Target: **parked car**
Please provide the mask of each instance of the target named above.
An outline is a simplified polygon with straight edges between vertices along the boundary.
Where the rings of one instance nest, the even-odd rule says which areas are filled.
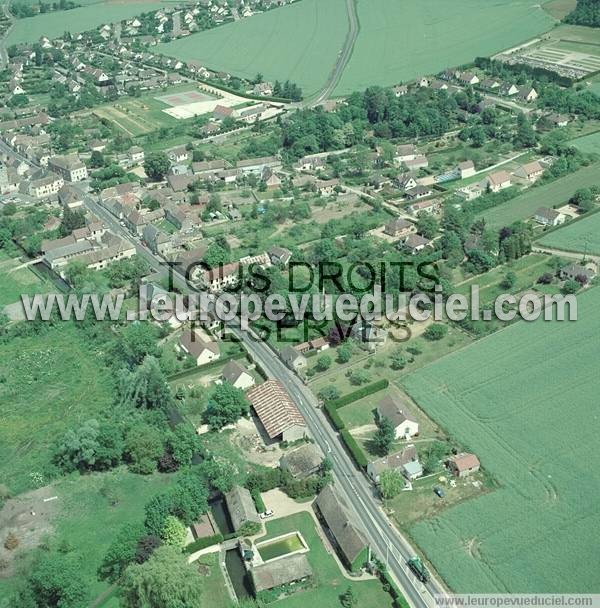
[[[274,513],[272,509],[269,509],[263,513],[262,513],[258,516],[262,519],[265,519],[271,517]]]
[[[437,486],[436,485],[433,489],[433,492],[440,498],[444,498],[445,496],[443,489]]]

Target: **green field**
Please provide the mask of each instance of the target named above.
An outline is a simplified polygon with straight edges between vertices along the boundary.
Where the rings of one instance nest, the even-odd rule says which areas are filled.
[[[79,32],[91,30],[103,24],[117,22],[152,10],[156,10],[169,2],[147,0],[143,2],[125,2],[121,3],[106,1],[91,4],[67,11],[57,11],[43,14],[28,18],[16,20],[14,26],[6,40],[7,45],[35,42],[42,36],[46,36],[51,39],[62,36],[65,31],[74,32]]]
[[[20,301],[21,295],[33,295],[37,293],[50,292],[55,291],[51,283],[47,282],[40,278],[29,268],[17,268],[21,265],[16,259],[9,258],[0,252],[0,283],[2,286],[0,293],[0,307]]]
[[[574,139],[568,143],[581,151],[585,153],[591,153],[600,155],[600,131]]]
[[[389,85],[471,61],[477,56],[490,55],[518,44],[551,28],[554,21],[540,6],[524,0],[500,0],[495,2],[476,0],[455,0],[450,3],[445,0],[408,0],[402,3],[395,0],[358,0],[358,12],[360,32],[349,63],[335,92],[340,96],[375,84]]]
[[[600,290],[593,289],[578,297],[578,322],[519,322],[406,377],[404,386],[421,407],[461,443],[478,455],[484,468],[497,479],[501,488],[478,499],[463,503],[412,527],[410,533],[452,589],[458,592],[499,592],[592,593],[600,588],[600,571],[597,567],[597,531],[600,525],[600,451],[596,450],[598,429],[596,396],[600,390],[600,377],[596,369],[600,342]]]
[[[537,243],[542,246],[566,251],[586,253],[600,255],[600,214],[596,213],[588,217],[560,228],[557,230],[540,239]]]
[[[232,23],[195,35],[157,46],[159,52],[185,60],[199,60],[208,68],[226,71],[237,76],[252,78],[259,72],[268,80],[290,80],[300,85],[306,95],[313,93],[323,86],[333,68],[337,54],[342,48],[348,26],[344,0],[303,0],[297,3]]]
[[[538,187],[533,187],[523,194],[478,215],[484,218],[489,228],[500,228],[519,220],[523,220],[532,216],[538,207],[544,206],[552,208],[567,202],[577,189],[600,184],[600,164],[593,164],[558,180]]]
[[[85,341],[85,335],[70,324],[65,323],[38,336],[14,339],[0,345],[0,402],[3,406],[0,428],[0,478],[15,494],[32,488],[31,473],[44,471],[49,463],[51,447],[66,429],[97,415],[111,405],[112,399],[110,378],[98,360],[99,355],[91,345]]]

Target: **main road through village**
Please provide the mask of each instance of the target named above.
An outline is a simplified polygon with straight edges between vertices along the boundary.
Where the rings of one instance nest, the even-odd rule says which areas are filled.
[[[332,462],[336,485],[344,494],[369,542],[374,553],[385,563],[413,608],[427,608],[434,605],[434,594],[446,594],[443,585],[433,577],[426,585],[422,584],[407,567],[407,560],[416,553],[406,539],[398,533],[382,510],[372,485],[356,467],[344,448],[337,433],[331,427],[311,390],[289,369],[282,362],[266,344],[249,331],[243,331],[237,324],[228,324],[233,335],[241,341],[249,353],[270,378],[278,379],[289,392],[305,419],[310,433],[316,442]],[[141,257],[146,260],[161,278],[166,278],[169,272],[167,264],[131,235],[113,216],[88,194],[84,200],[89,210],[110,227],[112,231],[133,244]],[[188,294],[196,291],[176,269],[172,273],[174,287],[183,294]]]

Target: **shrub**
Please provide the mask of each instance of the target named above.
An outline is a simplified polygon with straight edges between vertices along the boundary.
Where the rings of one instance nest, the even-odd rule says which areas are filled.
[[[183,548],[183,553],[190,554],[210,546],[212,546],[223,542],[224,538],[222,534],[216,534],[212,536],[197,539]]]
[[[446,336],[448,332],[448,326],[441,324],[431,324],[425,331],[423,335],[427,339],[432,341],[436,341],[440,340]]]
[[[354,438],[347,429],[342,429],[340,432],[341,437],[353,458],[358,466],[362,468],[366,467],[368,463],[367,459],[364,453]]]
[[[338,399],[340,396],[339,390],[334,386],[325,387],[319,391],[317,396],[324,401],[330,401]]]
[[[238,531],[240,536],[252,536],[256,534],[260,531],[262,527],[260,523],[251,521],[245,521]]]
[[[17,548],[20,543],[20,542],[16,535],[12,532],[10,532],[7,536],[4,543],[4,547],[8,550],[13,550]]]
[[[259,490],[255,488],[252,490],[251,495],[255,505],[256,509],[259,513],[264,513],[266,510],[266,506],[262,498],[261,494]]]

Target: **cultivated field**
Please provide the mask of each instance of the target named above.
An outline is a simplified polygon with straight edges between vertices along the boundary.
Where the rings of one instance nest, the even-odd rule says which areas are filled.
[[[25,338],[16,338],[0,346],[0,403],[4,404],[2,420],[0,426],[0,477],[15,495],[34,486],[30,474],[36,472],[43,473],[49,462],[51,447],[64,431],[96,415],[107,408],[112,401],[110,380],[97,360],[99,356],[85,339],[84,333],[63,322],[60,328],[51,329],[44,333]]]
[[[480,214],[486,221],[487,225],[491,228],[499,228],[519,220],[523,220],[532,216],[536,209],[542,206],[553,207],[567,202],[577,189],[597,185],[600,181],[600,165],[596,163],[558,180],[542,186],[532,188],[523,194],[512,199],[507,202]]]
[[[586,253],[600,255],[600,214],[596,213],[595,214],[576,222],[563,227],[555,231],[540,239],[537,243],[542,246],[567,251]]]
[[[569,141],[569,143],[583,152],[588,153],[600,154],[600,131]],[[598,181],[600,182],[600,177]]]
[[[596,592],[600,585],[600,572],[597,567],[597,533],[600,522],[600,452],[593,447],[597,444],[597,396],[600,386],[597,363],[600,340],[600,290],[593,289],[580,296],[578,322],[521,322],[446,357],[404,379],[404,386],[421,407],[464,445],[478,454],[484,468],[499,481],[500,489],[481,498],[461,504],[411,528],[412,535],[452,589],[461,592]]]
[[[558,20],[562,20],[565,16],[575,9],[576,5],[576,0],[551,0],[543,4],[543,8],[553,17]]]
[[[540,6],[524,0],[501,0],[497,2],[481,2],[477,0],[455,0],[450,4],[445,0],[409,0],[403,3],[392,0],[358,0],[358,15],[361,29],[350,61],[335,92],[339,96],[374,84],[389,85],[441,70],[446,67],[472,61],[475,56],[493,54],[516,45],[549,29],[554,21]]]
[[[335,63],[337,54],[342,48],[348,26],[344,0],[303,0],[297,3],[232,23],[195,35],[157,46],[160,52],[186,60],[194,59],[215,70],[223,70],[238,76],[252,78],[259,72],[268,80],[290,80],[299,84],[306,94],[314,93],[324,84]]]
[[[169,1],[122,2],[102,1],[66,11],[59,11],[47,13],[24,19],[17,19],[7,39],[7,45],[37,41],[42,35],[51,38],[60,37],[66,30],[72,32],[80,32],[90,30],[106,23],[112,23],[135,16],[147,11],[156,10],[162,6],[169,5]]]

